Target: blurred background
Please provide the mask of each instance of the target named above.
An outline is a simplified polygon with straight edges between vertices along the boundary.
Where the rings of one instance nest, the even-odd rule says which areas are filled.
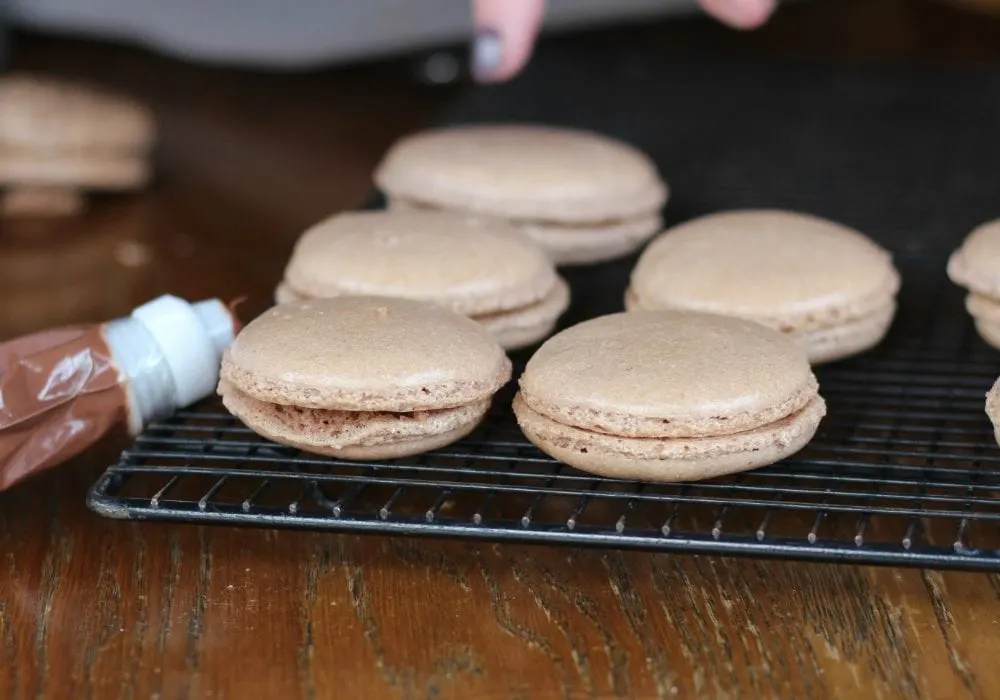
[[[1,0],[3,67],[91,82],[140,100],[154,109],[161,133],[153,187],[135,195],[95,197],[84,215],[48,220],[0,219],[0,339],[61,323],[103,320],[123,313],[157,293],[170,292],[190,297],[249,295],[258,309],[266,304],[293,242],[306,226],[336,211],[364,204],[372,196],[371,170],[386,148],[402,134],[427,126],[452,102],[473,89],[466,70],[470,17],[468,0],[269,1],[137,0]],[[766,28],[753,32],[732,31],[704,17],[692,0],[552,0],[543,45],[607,51],[635,51],[652,46],[667,56],[936,67],[988,70],[1000,64],[1000,0],[786,0]]]

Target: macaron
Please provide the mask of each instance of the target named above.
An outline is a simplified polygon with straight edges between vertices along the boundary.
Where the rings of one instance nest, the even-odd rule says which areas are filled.
[[[387,197],[391,206],[459,211],[510,220],[544,247],[558,265],[594,263],[626,255],[637,249],[661,228],[661,212],[669,192],[650,158],[629,144],[590,132],[537,125],[473,125],[426,131],[403,139],[392,147],[376,170],[375,182]]]
[[[987,415],[992,423],[994,428],[994,436],[999,445],[1000,443],[1000,378],[993,385],[986,396],[986,403],[985,408]]]
[[[338,214],[312,227],[299,238],[275,296],[279,304],[290,300],[359,295],[374,295],[400,297],[435,303],[472,318],[488,330],[506,350],[533,345],[550,335],[570,300],[569,288],[542,249],[516,228],[505,222],[440,211],[369,211]]]
[[[965,304],[981,337],[991,346],[1000,349],[1000,219],[983,224],[973,230],[960,247],[950,257],[947,268],[948,275],[951,280],[969,291]]]
[[[787,336],[752,321],[703,313],[670,311],[640,311],[599,317],[564,330],[544,343],[527,363],[513,407],[522,432],[542,451],[568,465],[603,476],[653,482],[691,481],[747,470],[773,463],[802,449],[814,435],[826,409],[817,382],[803,350]]]
[[[629,310],[669,309],[707,312],[744,318],[782,331],[801,345],[814,365],[852,356],[874,347],[884,338],[894,318],[900,279],[889,252],[852,228],[811,215],[775,210],[747,210],[718,213],[691,220],[667,230],[646,248],[633,271],[624,303]]]
[[[155,126],[150,112],[137,102],[99,89],[52,79],[19,74],[0,77],[0,187],[6,191],[3,207],[7,214],[48,213],[61,215],[78,211],[82,206],[81,191],[123,191],[137,189],[147,184],[151,176],[150,154],[155,138]]]
[[[276,306],[245,326],[223,356],[218,391],[226,408],[255,432],[274,441],[309,452],[351,460],[389,459],[421,453],[448,445],[470,433],[484,418],[495,392],[511,378],[511,362],[481,324],[439,306],[406,299],[367,296],[309,300]]]

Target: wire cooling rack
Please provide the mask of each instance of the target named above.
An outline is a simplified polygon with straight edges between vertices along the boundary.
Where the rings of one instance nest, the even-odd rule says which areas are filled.
[[[698,68],[649,57],[544,53],[524,81],[469,97],[452,111],[450,120],[513,119],[571,123],[627,138],[652,154],[674,183],[672,219],[735,206],[770,206],[806,210],[856,225],[893,250],[904,279],[900,309],[888,339],[872,353],[818,370],[829,413],[808,449],[777,465],[729,478],[682,485],[648,485],[594,477],[553,462],[524,440],[510,412],[511,386],[499,395],[485,425],[467,439],[437,452],[394,462],[350,463],[306,455],[258,438],[212,400],[147,429],[90,491],[89,506],[105,516],[120,518],[541,543],[1000,571],[1000,451],[984,411],[984,395],[1000,371],[1000,354],[980,341],[964,310],[962,294],[943,274],[947,256],[974,224],[1000,214],[992,164],[1000,161],[1000,143],[992,136],[1000,100],[1000,76],[989,74],[943,76],[851,73],[815,67],[806,70],[730,63]],[[574,302],[565,323],[619,310],[632,260],[570,271]],[[731,111],[739,110],[743,133],[723,128]]]
[[[306,455],[259,438],[212,401],[149,428],[91,490],[90,506],[111,517],[552,543],[976,569],[1000,569],[1000,452],[983,411],[984,395],[997,373],[996,357],[978,339],[961,312],[961,297],[941,279],[933,308],[917,295],[908,295],[891,340],[872,355],[821,370],[820,381],[830,412],[814,442],[803,452],[782,464],[730,478],[683,485],[647,485],[594,477],[565,467],[541,454],[522,437],[509,409],[511,388],[500,395],[486,424],[470,438],[437,452],[394,462],[353,463]]]

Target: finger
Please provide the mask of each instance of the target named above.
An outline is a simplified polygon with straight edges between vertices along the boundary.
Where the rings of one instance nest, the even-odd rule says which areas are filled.
[[[530,57],[537,36],[541,28],[546,4],[545,0],[473,0],[473,16],[475,35],[472,50],[472,73],[479,82],[495,82],[507,80],[521,70]]]
[[[763,25],[774,11],[776,4],[775,0],[700,0],[702,5],[707,12],[726,24],[739,29],[753,29]]]

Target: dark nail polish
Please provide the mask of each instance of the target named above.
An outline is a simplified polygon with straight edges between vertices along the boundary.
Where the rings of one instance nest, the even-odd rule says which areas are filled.
[[[487,80],[500,67],[503,57],[503,43],[499,34],[492,30],[484,30],[477,33],[472,46],[471,67],[473,76],[478,80]]]

